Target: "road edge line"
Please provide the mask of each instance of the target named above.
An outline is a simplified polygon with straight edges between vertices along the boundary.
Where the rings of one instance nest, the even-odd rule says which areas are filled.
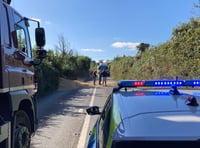
[[[83,145],[85,148],[86,141],[87,133],[89,126],[91,116],[90,115],[86,115],[85,117],[83,126],[81,132],[79,139],[79,141],[77,147],[78,148],[83,148]],[[92,95],[91,100],[89,106],[93,106],[94,102],[94,100],[96,92],[96,87],[95,87],[93,92]]]

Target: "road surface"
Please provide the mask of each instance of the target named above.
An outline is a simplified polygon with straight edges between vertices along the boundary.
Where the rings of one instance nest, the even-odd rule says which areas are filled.
[[[89,132],[92,128],[96,119],[99,116],[92,116],[86,115],[85,109],[89,106],[94,105],[98,105],[102,108],[106,99],[111,92],[113,87],[109,86],[105,87],[96,85],[96,87],[93,86],[71,91],[58,91],[46,97],[39,99],[38,104],[39,128],[35,134],[32,138],[31,144],[31,148],[82,148],[86,147],[89,136]]]

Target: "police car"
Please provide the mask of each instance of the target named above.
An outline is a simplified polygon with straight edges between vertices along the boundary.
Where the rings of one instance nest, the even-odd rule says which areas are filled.
[[[185,147],[200,147],[200,97],[197,95],[183,93],[182,88],[190,86],[194,87],[196,86],[200,86],[200,80],[167,80],[145,81],[126,80],[118,82],[118,87],[113,89],[113,91],[108,98],[101,112],[98,106],[93,106],[86,109],[87,113],[90,115],[100,115],[95,124],[91,132],[87,147],[90,148],[115,148],[144,147],[163,148],[176,147],[180,148]]]

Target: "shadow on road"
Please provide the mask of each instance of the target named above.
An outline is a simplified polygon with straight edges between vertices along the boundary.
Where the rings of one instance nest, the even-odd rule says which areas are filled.
[[[77,117],[83,114],[85,114],[85,110],[88,106],[83,105],[84,103],[82,102],[89,102],[91,96],[92,90],[89,86],[88,88],[84,89],[79,89],[67,91],[57,91],[45,97],[38,99],[38,111],[39,127],[47,126],[51,124],[50,122],[46,122],[50,119],[55,118],[60,115],[66,116],[72,116]]]

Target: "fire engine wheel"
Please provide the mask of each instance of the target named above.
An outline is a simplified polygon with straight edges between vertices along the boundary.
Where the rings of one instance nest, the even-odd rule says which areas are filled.
[[[30,135],[31,137],[30,130],[31,128],[30,121],[27,114],[23,111],[18,111],[17,113],[16,111],[14,122],[15,120],[14,125],[14,142],[15,148],[29,148],[30,146],[30,142],[31,140]]]

